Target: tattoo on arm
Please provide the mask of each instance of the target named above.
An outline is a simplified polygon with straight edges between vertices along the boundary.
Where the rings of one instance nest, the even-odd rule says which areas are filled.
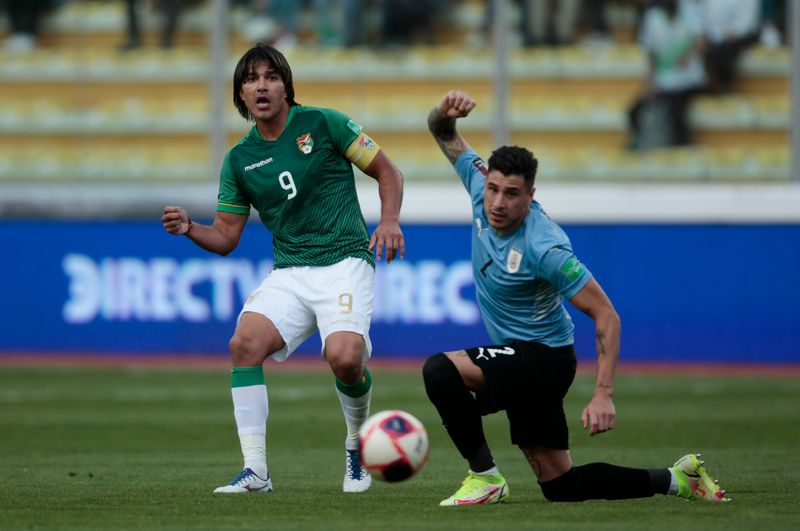
[[[456,130],[456,119],[442,115],[437,108],[433,108],[429,114],[428,119],[428,125],[431,132],[440,148],[449,161],[453,164],[461,154],[468,150],[469,146],[463,138]]]
[[[596,343],[597,353],[599,357],[605,355],[605,347],[604,343],[605,339],[605,333],[599,330],[596,334]]]
[[[452,139],[456,134],[456,118],[449,118],[441,113],[437,107],[435,107],[429,112],[428,121],[429,130],[437,140],[442,140],[444,141]]]

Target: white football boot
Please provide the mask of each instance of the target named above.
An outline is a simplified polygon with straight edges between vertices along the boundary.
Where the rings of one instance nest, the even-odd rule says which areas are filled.
[[[371,487],[372,477],[362,465],[360,453],[358,450],[346,450],[346,464],[343,485],[343,493],[365,492]]]
[[[263,493],[272,491],[272,483],[269,475],[264,479],[255,474],[250,468],[245,468],[230,484],[217,488],[212,492],[217,493]]]

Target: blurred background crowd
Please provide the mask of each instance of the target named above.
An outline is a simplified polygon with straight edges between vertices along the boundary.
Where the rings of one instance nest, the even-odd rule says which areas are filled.
[[[578,43],[593,45],[612,44],[636,34],[647,51],[655,51],[654,34],[671,24],[671,34],[680,33],[684,27],[704,43],[709,56],[726,54],[711,49],[723,45],[738,52],[748,45],[758,42],[767,47],[778,47],[783,42],[786,28],[786,0],[514,0],[520,45],[527,47],[540,46],[563,46]],[[483,44],[488,36],[494,4],[492,0],[332,0],[231,0],[230,5],[247,11],[247,22],[237,30],[249,39],[269,41],[284,50],[300,44],[312,44],[326,46],[400,46],[416,44],[436,45],[443,27],[451,25],[454,14],[470,3],[479,5],[483,17],[476,29],[462,36],[467,43]],[[162,25],[157,43],[164,49],[174,46],[181,13],[203,7],[203,0],[121,0],[126,17],[124,42],[119,45],[123,51],[143,46],[142,19],[160,18]],[[26,51],[35,46],[44,19],[75,0],[2,0],[8,22],[8,35],[3,46],[10,51]],[[624,23],[617,27],[615,17],[621,10],[633,15],[634,24]],[[666,12],[666,20],[651,21],[658,12]]]
[[[790,49],[786,0],[505,0],[509,69],[507,73],[510,142],[531,146],[543,161],[541,178],[559,181],[790,181]],[[215,118],[209,88],[212,26],[217,23],[213,0],[0,0],[0,184],[70,182],[215,182],[217,169],[206,140],[211,131],[222,129],[226,149],[246,128],[224,94],[225,114]],[[479,109],[468,124],[475,147],[485,152],[494,145],[495,110],[501,108],[493,88],[497,75],[493,45],[494,0],[228,0],[225,24],[227,64],[220,70],[227,78],[235,58],[256,41],[273,43],[290,57],[301,103],[339,108],[361,122],[397,158],[410,182],[449,179],[451,173],[426,135],[424,116],[442,91],[459,85],[479,98]]]

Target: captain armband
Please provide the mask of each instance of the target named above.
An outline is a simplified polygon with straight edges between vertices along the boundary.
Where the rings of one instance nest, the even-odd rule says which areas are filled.
[[[374,159],[380,149],[379,145],[365,133],[362,132],[350,145],[347,149],[345,153],[346,158],[352,162],[355,166],[364,171]]]

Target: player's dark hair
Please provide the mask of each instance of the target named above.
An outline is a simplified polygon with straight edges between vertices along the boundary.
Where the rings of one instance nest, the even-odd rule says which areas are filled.
[[[244,80],[254,69],[259,63],[266,62],[276,71],[283,81],[286,92],[286,98],[289,106],[299,105],[295,100],[292,72],[289,64],[284,55],[272,46],[261,43],[257,44],[243,55],[235,67],[233,79],[233,102],[240,115],[249,121],[253,117],[239,94]]]
[[[519,175],[523,177],[527,186],[529,189],[533,187],[538,167],[538,161],[531,151],[523,147],[515,146],[503,146],[493,151],[488,161],[489,171],[496,170],[506,176],[515,175]]]

